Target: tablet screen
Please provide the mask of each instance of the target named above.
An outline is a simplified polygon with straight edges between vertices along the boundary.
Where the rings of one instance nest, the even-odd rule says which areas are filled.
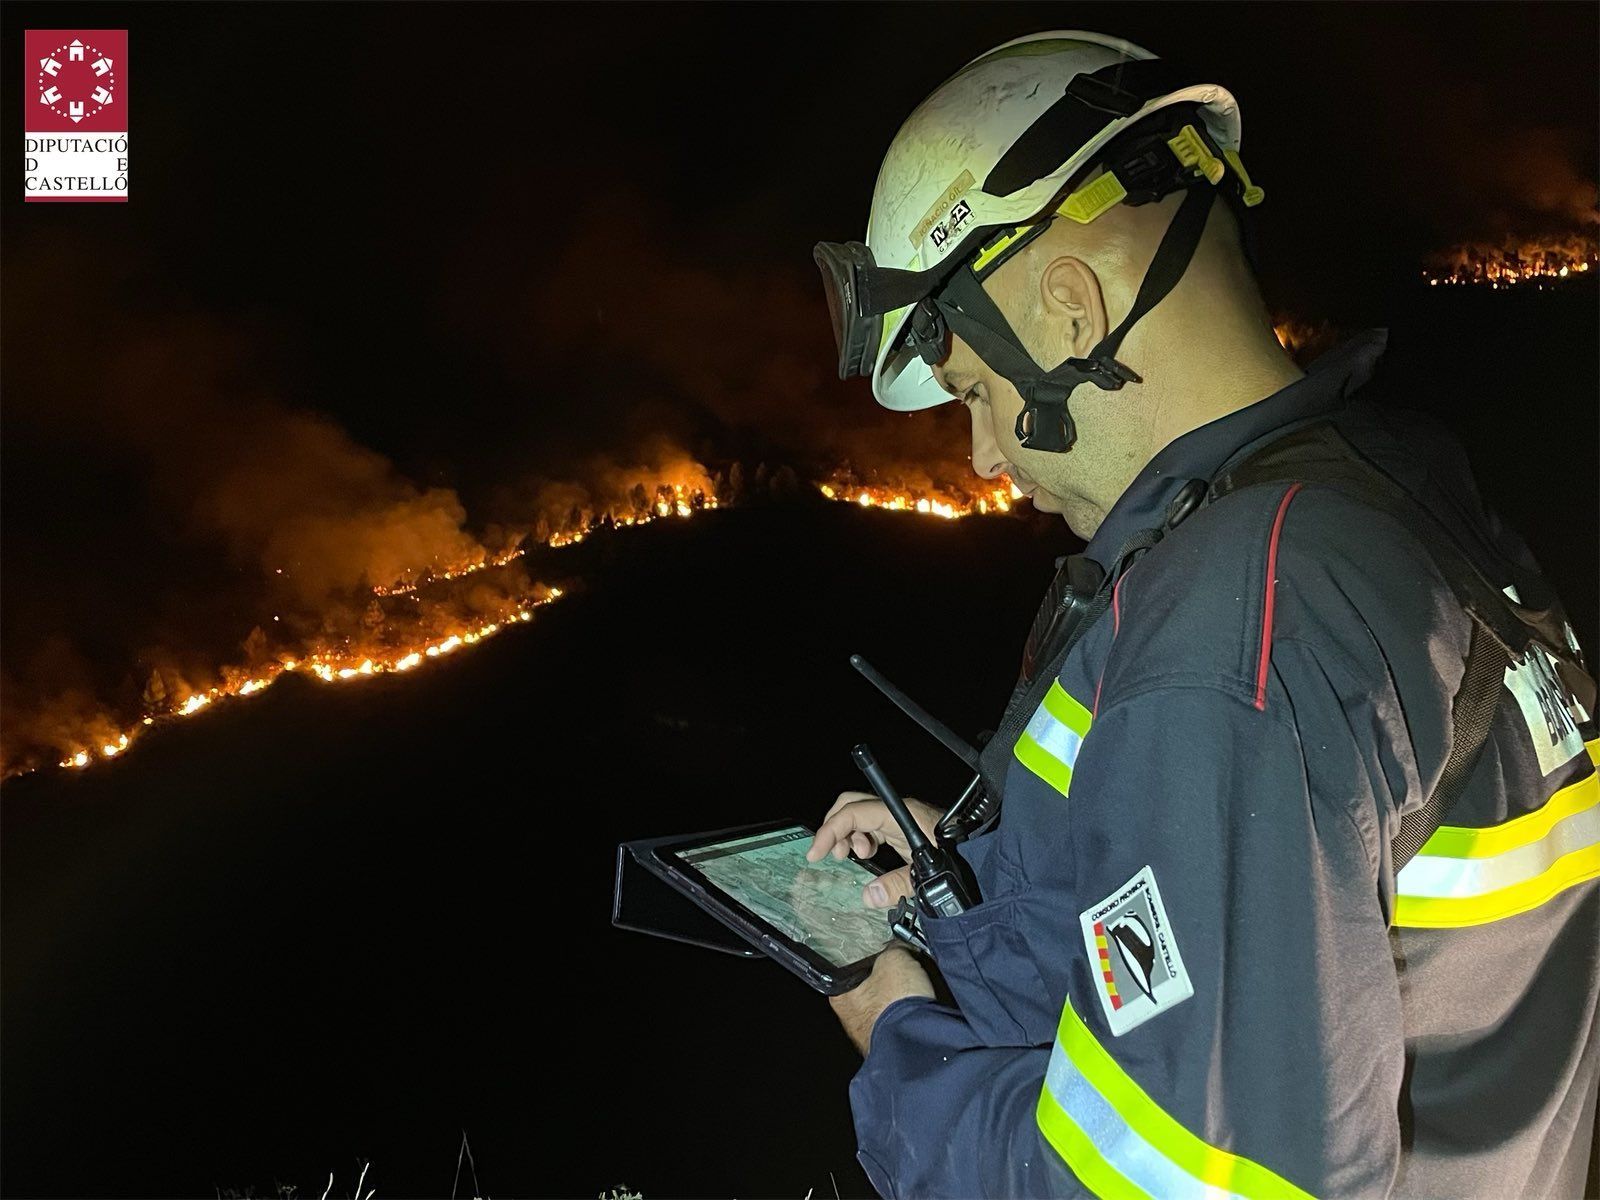
[[[675,856],[762,920],[836,966],[847,966],[878,953],[890,939],[886,912],[864,907],[861,889],[876,876],[857,862],[826,857],[814,864],[804,858],[813,836],[804,826],[770,831],[679,851]]]

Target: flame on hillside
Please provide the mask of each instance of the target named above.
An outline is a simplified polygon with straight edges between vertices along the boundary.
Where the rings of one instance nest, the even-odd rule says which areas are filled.
[[[221,701],[258,694],[291,674],[300,673],[331,684],[386,674],[407,672],[466,646],[474,645],[517,623],[532,621],[534,609],[561,599],[561,588],[543,588],[508,610],[502,619],[489,621],[431,641],[367,653],[354,648],[322,650],[300,659],[290,657],[249,670],[241,668],[224,668],[222,682],[187,694],[181,703],[143,715],[132,728],[102,733],[100,744],[78,749],[59,761],[59,767],[79,768],[121,755],[146,728],[171,720],[193,716]]]
[[[1420,273],[1431,287],[1483,286],[1493,290],[1515,287],[1543,289],[1562,285],[1569,281],[1583,278],[1600,269],[1600,247],[1591,235],[1572,235],[1567,237],[1533,240],[1508,238],[1497,244],[1469,243],[1458,245],[1440,254]]]
[[[563,598],[563,589],[530,581],[524,560],[533,550],[571,547],[601,533],[691,517],[730,506],[759,487],[782,495],[798,489],[792,470],[760,468],[748,475],[737,465],[713,478],[697,465],[688,480],[651,484],[635,483],[603,503],[590,497],[550,512],[525,533],[507,536],[511,546],[494,553],[482,548],[465,560],[421,566],[400,579],[372,586],[356,618],[324,619],[325,628],[305,637],[274,637],[258,627],[245,642],[245,662],[218,668],[212,680],[195,684],[173,668],[154,670],[143,694],[143,710],[124,718],[87,699],[52,714],[50,741],[25,760],[5,764],[7,775],[25,773],[53,761],[62,768],[79,769],[121,756],[149,729],[207,712],[224,703],[255,696],[294,674],[334,685],[415,671],[532,620],[535,610]],[[891,511],[949,519],[1010,512],[1022,494],[1006,478],[979,489],[868,485],[844,470],[815,486],[823,497]]]
[[[816,487],[825,499],[895,512],[905,512],[951,520],[972,516],[1007,514],[1025,494],[1003,475],[990,486],[976,490],[955,488],[892,486],[861,482],[848,472],[840,471]]]

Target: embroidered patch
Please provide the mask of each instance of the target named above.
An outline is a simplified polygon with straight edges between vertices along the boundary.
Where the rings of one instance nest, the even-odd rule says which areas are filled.
[[[1151,867],[1146,866],[1123,886],[1079,916],[1085,945],[1104,1015],[1113,1035],[1118,1036],[1192,996],[1193,985],[1182,961]]]

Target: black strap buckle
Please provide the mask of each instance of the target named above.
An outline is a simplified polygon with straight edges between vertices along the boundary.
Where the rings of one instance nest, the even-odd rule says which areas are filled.
[[[1016,420],[1014,432],[1019,444],[1025,448],[1054,452],[1066,452],[1075,439],[1075,427],[1067,407],[1068,396],[1084,381],[1090,381],[1103,390],[1118,390],[1127,382],[1143,382],[1138,374],[1108,354],[1096,357],[1070,358],[1044,378],[1024,389],[1024,406]]]
[[[1067,407],[1067,397],[1079,381],[1075,379],[1069,382],[1042,378],[1033,387],[1025,389],[1024,405],[1015,422],[1014,433],[1021,447],[1051,452],[1065,452],[1075,439],[1075,428]]]
[[[1097,357],[1068,359],[1067,363],[1103,390],[1118,390],[1126,383],[1138,383],[1143,381],[1137,373],[1111,356],[1103,354]]]

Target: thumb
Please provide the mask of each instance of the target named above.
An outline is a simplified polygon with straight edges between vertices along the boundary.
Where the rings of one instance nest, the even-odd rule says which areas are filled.
[[[913,895],[909,865],[884,873],[865,887],[862,900],[869,908],[888,908],[894,906],[901,898]]]

